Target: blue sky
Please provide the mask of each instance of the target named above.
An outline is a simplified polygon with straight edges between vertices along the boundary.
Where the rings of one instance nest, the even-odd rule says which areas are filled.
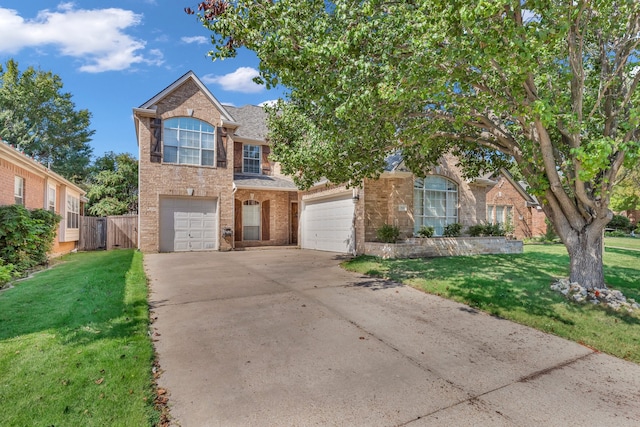
[[[268,90],[250,81],[257,74],[258,60],[251,52],[243,51],[236,58],[213,62],[206,54],[212,48],[209,31],[202,27],[194,15],[188,15],[182,10],[188,6],[195,9],[200,0],[105,0],[101,1],[81,0],[70,2],[14,0],[0,0],[0,63],[5,64],[11,57],[18,62],[21,72],[30,66],[59,75],[64,85],[63,91],[71,93],[77,109],[88,109],[92,114],[91,129],[96,130],[91,143],[94,156],[102,156],[106,151],[127,152],[137,156],[137,149],[131,109],[142,104],[189,70],[193,70],[220,102],[240,106],[247,104],[257,105],[281,97],[283,90]]]

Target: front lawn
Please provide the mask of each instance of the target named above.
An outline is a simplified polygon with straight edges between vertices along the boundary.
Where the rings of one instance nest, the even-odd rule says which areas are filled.
[[[613,247],[626,248],[640,250],[640,237],[605,237],[605,247]]]
[[[386,260],[365,256],[358,257],[343,264],[349,270],[398,281],[424,291],[455,300],[495,315],[579,342],[596,349],[640,364],[640,313],[617,312],[590,305],[580,305],[568,301],[559,294],[548,288],[555,279],[568,276],[569,259],[564,245],[525,245],[523,255],[491,255],[421,259],[406,259]],[[605,275],[609,287],[620,290],[628,297],[640,302],[640,251],[607,248],[605,254]]]
[[[63,257],[55,267],[27,280],[16,283],[15,288],[0,292],[0,424],[10,426],[141,426],[158,423],[159,415],[154,408],[154,388],[151,370],[154,354],[148,331],[147,285],[142,265],[142,255],[131,250],[71,254]]]

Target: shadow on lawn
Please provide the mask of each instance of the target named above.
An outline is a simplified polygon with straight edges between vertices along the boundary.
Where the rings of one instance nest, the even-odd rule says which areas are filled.
[[[146,301],[144,295],[128,302],[126,297],[127,275],[133,261],[134,251],[124,250],[113,252],[96,252],[75,254],[71,260],[28,281],[20,284],[0,300],[0,340],[42,331],[49,330],[61,337],[64,342],[72,344],[83,344],[106,338],[132,336],[140,327],[139,309],[146,310]]]
[[[566,311],[575,313],[593,308],[578,304],[567,303],[564,297],[550,289],[550,284],[559,278],[568,276],[569,259],[567,255],[538,253],[534,254],[438,258],[419,260],[395,260],[387,264],[389,277],[393,280],[402,281],[410,279],[419,279],[415,283],[425,291],[451,297],[472,307],[500,316],[502,311],[524,311],[535,316],[549,318],[567,325],[573,325],[574,321],[554,309],[555,304],[562,303]],[[616,279],[617,288],[633,289],[637,294],[638,286],[638,271],[620,267],[607,270],[607,278],[612,282]],[[607,310],[609,314],[626,323],[633,324],[640,324],[639,319],[626,313]]]

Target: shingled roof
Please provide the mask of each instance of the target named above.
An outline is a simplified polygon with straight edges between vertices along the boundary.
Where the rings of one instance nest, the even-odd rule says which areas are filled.
[[[231,114],[235,122],[240,124],[239,128],[234,132],[236,137],[244,138],[261,141],[266,139],[267,131],[266,119],[267,115],[262,106],[248,105],[241,107],[225,106],[225,109]]]

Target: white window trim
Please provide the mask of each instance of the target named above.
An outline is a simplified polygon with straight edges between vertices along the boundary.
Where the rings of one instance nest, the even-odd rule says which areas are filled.
[[[50,211],[55,213],[56,211],[56,198],[57,194],[56,187],[53,185],[48,185],[47,196],[47,204],[46,209]],[[52,195],[52,191],[53,193],[53,198]]]
[[[263,150],[262,145],[256,144],[243,144],[242,149],[242,167],[243,173],[259,175],[263,174],[262,173],[262,154]],[[255,161],[256,159],[245,157],[245,147],[247,146],[258,147],[258,172],[252,172],[246,171],[245,166],[245,160]]]
[[[242,235],[243,241],[260,241],[262,234],[262,205],[260,202],[253,200],[248,200],[242,203],[243,214],[242,217]],[[258,225],[256,226],[254,225],[250,227],[257,227],[258,230],[257,235],[257,239],[246,239],[245,232],[245,227],[249,227],[245,223],[246,219],[247,219],[244,211],[244,207],[248,205],[256,206],[258,211]]]
[[[15,204],[19,204],[20,205],[25,206],[25,200],[24,193],[25,181],[23,177],[19,176],[15,176],[14,181],[14,198]],[[18,199],[20,199],[20,202],[18,202]]]
[[[441,175],[428,175],[431,177],[437,177],[454,184],[456,188],[455,190],[433,190],[424,188],[424,179],[422,188],[416,188],[414,182],[414,230],[416,233],[428,217],[425,213],[425,202],[427,199],[424,193],[435,191],[440,192],[445,194],[445,204],[447,200],[446,194],[455,194],[456,197],[455,216],[451,216],[447,215],[448,210],[449,207],[445,205],[445,216],[432,217],[435,218],[444,218],[445,222],[445,225],[458,222],[459,220],[459,212],[460,194],[459,196],[460,187],[456,182]],[[422,215],[417,215],[415,212],[415,193],[417,190],[422,192]],[[436,230],[436,235],[441,235]]]
[[[79,197],[68,194],[66,198],[66,215],[65,222],[67,230],[74,230],[79,229],[79,220],[80,214],[79,201]],[[73,217],[69,215],[76,215],[75,220],[76,224],[71,224],[70,226],[69,222],[74,222]]]
[[[215,168],[217,163],[217,147],[216,145],[217,137],[216,133],[217,131],[216,127],[202,120],[189,117],[173,117],[167,120],[168,121],[174,119],[181,119],[181,118],[194,120],[208,125],[213,127],[213,132],[204,132],[204,133],[213,135],[213,148],[210,149],[206,148],[202,149],[202,136],[203,132],[201,126],[199,132],[199,147],[183,147],[181,148],[198,149],[198,164],[190,163],[180,162],[180,144],[176,145],[166,144],[165,139],[164,140],[165,134],[164,130],[167,129],[166,120],[162,126],[163,131],[162,136],[162,143],[163,153],[162,162],[167,164],[193,166],[211,168]],[[169,162],[165,160],[165,147],[167,146],[176,148],[176,162]],[[213,151],[213,165],[202,165],[202,150]],[[172,127],[168,127],[168,129],[172,129],[178,131],[178,139],[179,137],[180,131],[194,131],[192,130]]]

